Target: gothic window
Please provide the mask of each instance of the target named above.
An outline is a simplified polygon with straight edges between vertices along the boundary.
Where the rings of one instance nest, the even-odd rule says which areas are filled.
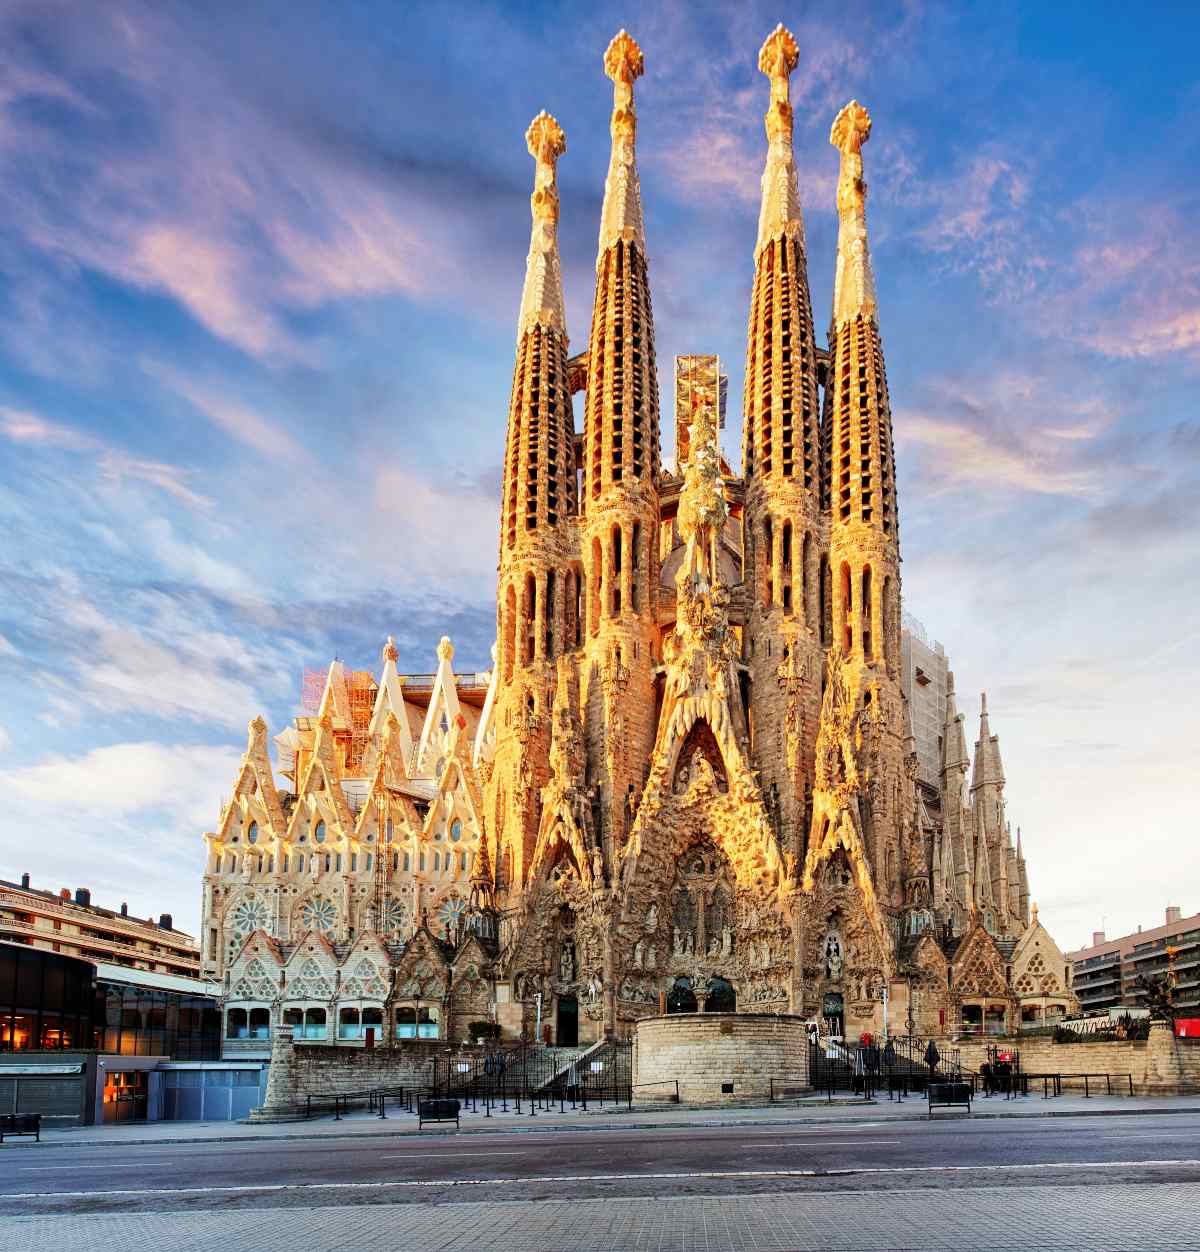
[[[853,651],[853,627],[852,623],[853,609],[853,590],[851,570],[848,564],[843,563],[841,571],[841,590],[840,617],[843,630],[843,644],[844,650],[847,655]]]
[[[244,1008],[229,1008],[226,1014],[226,1039],[244,1039],[249,1037],[248,1018],[248,1011]]]
[[[417,1012],[414,1006],[400,1006],[395,1013],[395,1021],[396,1037],[401,1039],[417,1037]]]
[[[874,659],[872,632],[873,601],[872,596],[872,573],[871,568],[868,564],[863,570],[861,580],[861,600],[860,609],[862,642],[864,657],[869,661]]]
[[[632,573],[631,590],[631,610],[636,613],[640,607],[642,584],[642,561],[641,557],[642,539],[642,527],[640,521],[634,521],[633,526],[630,559]]]
[[[536,632],[535,611],[536,586],[533,574],[529,572],[525,579],[521,616],[521,641],[522,663],[528,665],[532,663],[534,655],[534,644]]]
[[[248,1024],[249,1037],[255,1039],[267,1039],[270,1035],[270,1012],[268,1008],[260,1007],[250,1009]]]
[[[543,610],[544,626],[544,640],[545,654],[547,658],[553,658],[555,654],[555,618],[557,594],[557,577],[555,571],[551,570],[547,573]]]
[[[247,842],[251,844],[256,844],[258,837],[258,828],[256,822],[251,822],[247,834]]]
[[[782,528],[781,549],[782,575],[781,600],[785,612],[791,613],[793,607],[792,574],[792,560],[793,532],[791,522],[786,520]]]
[[[324,821],[318,821],[314,833],[314,841],[319,844],[324,843],[326,838],[326,829]]]
[[[621,597],[622,591],[623,550],[622,533],[619,525],[614,525],[611,534],[611,575],[610,598],[610,616],[620,616],[622,609]]]

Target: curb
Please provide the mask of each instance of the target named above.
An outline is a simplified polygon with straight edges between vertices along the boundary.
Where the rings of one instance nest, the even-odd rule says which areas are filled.
[[[813,1117],[734,1119],[718,1118],[684,1122],[598,1122],[594,1124],[544,1124],[497,1127],[478,1126],[440,1134],[451,1136],[536,1133],[585,1133],[590,1131],[653,1130],[676,1130],[776,1126],[837,1126],[863,1121],[879,1121],[878,1114],[864,1117]],[[63,1140],[24,1144],[0,1145],[0,1150],[7,1146],[36,1148],[137,1146],[308,1141],[336,1141],[383,1138],[414,1138],[424,1133],[416,1129],[378,1130],[363,1131],[262,1135],[186,1137],[127,1139],[109,1142],[91,1139],[76,1144]],[[1026,1120],[1058,1118],[1151,1116],[1200,1113],[1199,1106],[1154,1109],[1049,1110],[1033,1112],[977,1112],[965,1115],[942,1115],[933,1121],[996,1120]],[[885,1122],[930,1122],[927,1112],[886,1116]],[[555,1117],[552,1112],[542,1117]]]

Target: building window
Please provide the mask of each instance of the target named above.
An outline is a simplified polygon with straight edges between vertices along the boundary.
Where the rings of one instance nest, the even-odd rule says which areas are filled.
[[[247,1011],[243,1008],[229,1008],[227,1012],[226,1039],[243,1039],[249,1037],[248,1016]]]
[[[438,1014],[435,1008],[420,1007],[417,1011],[417,1034],[419,1038],[439,1038]]]
[[[254,1008],[249,1011],[249,1037],[256,1039],[267,1039],[270,1035],[270,1011],[266,1008]]]
[[[314,834],[314,840],[319,844],[324,843],[326,836],[326,830],[324,821],[319,821],[316,826]]]
[[[258,830],[256,822],[252,822],[247,833],[247,842],[251,844],[256,844],[258,837]]]
[[[410,1006],[403,1006],[396,1009],[396,1038],[404,1038],[416,1038],[416,1009]]]
[[[318,1007],[308,1009],[290,1008],[284,1010],[283,1024],[292,1026],[295,1039],[326,1039],[326,1009]]]

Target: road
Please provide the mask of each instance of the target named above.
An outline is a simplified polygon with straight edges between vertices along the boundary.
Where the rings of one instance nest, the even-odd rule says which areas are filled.
[[[157,1212],[381,1204],[392,1205],[525,1199],[761,1194],[844,1191],[1200,1183],[1200,1113],[1156,1116],[869,1122],[814,1126],[504,1132],[456,1137],[453,1132],[359,1140],[141,1145],[19,1146],[13,1140],[0,1151],[0,1215]]]
[[[243,1252],[334,1252],[475,1252],[716,1252],[728,1248],[797,1252],[958,1252],[975,1248],[998,1252],[1103,1252],[1152,1248],[1200,1252],[1200,1113],[924,1121],[851,1120],[839,1123],[641,1129],[596,1128],[263,1140],[246,1142],[72,1143],[0,1147],[0,1246],[7,1252],[43,1252],[46,1247],[69,1247],[74,1252]]]

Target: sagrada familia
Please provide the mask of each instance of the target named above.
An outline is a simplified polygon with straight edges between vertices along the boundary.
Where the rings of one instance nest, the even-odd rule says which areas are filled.
[[[644,54],[623,30],[603,55],[614,94],[591,327],[585,352],[569,353],[557,235],[562,128],[541,112],[525,137],[535,163],[531,241],[520,307],[503,474],[495,649],[488,674],[455,675],[450,640],[440,641],[436,675],[400,675],[391,639],[378,676],[332,663],[306,714],[275,739],[284,788],[272,770],[265,722],[256,718],[231,797],[206,841],[202,933],[204,973],[223,982],[230,1041],[260,1038],[281,1022],[306,1039],[463,1038],[469,1021],[495,1022],[505,1038],[541,1036],[562,1043],[629,1036],[638,1018],[677,1010],[801,1014],[830,1034],[991,1032],[1072,1008],[1064,959],[1031,905],[1025,854],[1010,838],[999,749],[984,708],[972,766],[951,686],[942,737],[940,787],[922,782],[899,675],[901,576],[893,436],[876,294],[867,241],[863,147],[872,132],[868,110],[853,100],[835,117],[829,140],[839,153],[837,273],[827,348],[815,342],[788,89],[798,47],[782,26],[764,42],[758,64],[771,85],[746,352],[741,474],[721,455],[722,380],[714,357],[678,361],[675,468],[660,463],[660,405],[649,265],[636,158],[634,89]],[[583,433],[574,430],[572,394],[585,391]]]

